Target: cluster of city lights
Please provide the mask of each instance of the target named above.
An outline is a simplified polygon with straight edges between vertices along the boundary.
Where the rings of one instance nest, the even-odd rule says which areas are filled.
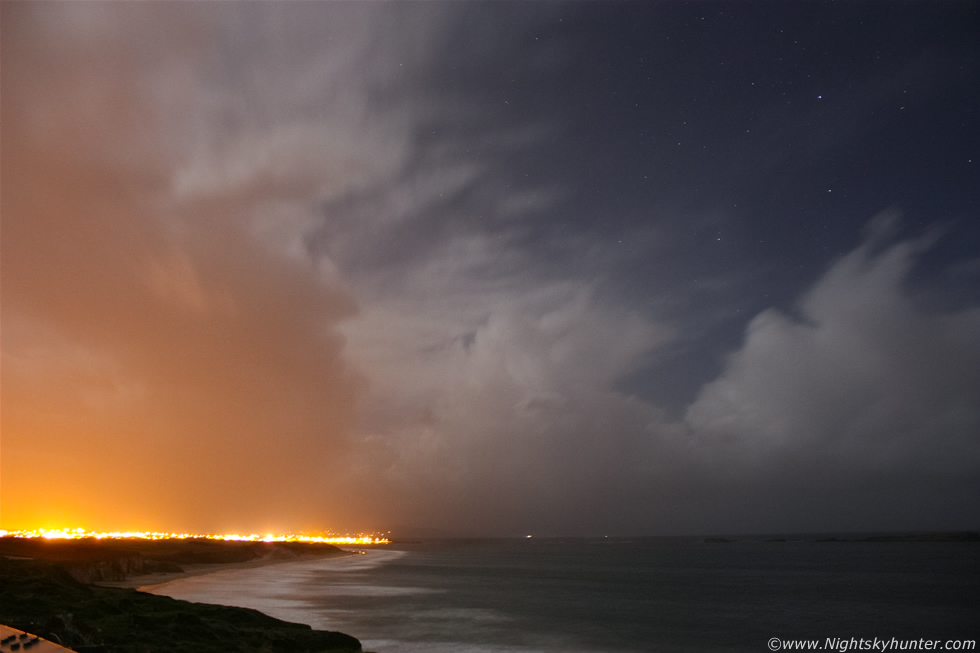
[[[140,539],[144,540],[195,539],[253,542],[293,542],[356,545],[387,544],[390,540],[383,535],[365,534],[338,536],[334,535],[258,534],[199,534],[132,531],[102,532],[91,531],[81,528],[67,529],[59,528],[9,531],[0,529],[0,537],[33,538],[41,538],[50,540],[71,539]]]

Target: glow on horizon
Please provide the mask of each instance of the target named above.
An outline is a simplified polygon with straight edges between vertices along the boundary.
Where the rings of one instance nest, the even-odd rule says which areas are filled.
[[[200,534],[139,531],[123,531],[103,532],[91,531],[81,528],[58,528],[54,529],[38,528],[39,529],[9,531],[0,529],[0,537],[10,537],[30,539],[39,538],[50,540],[75,539],[139,539],[144,540],[193,539],[202,539],[226,541],[263,542],[300,542],[307,543],[368,545],[375,544],[387,544],[391,541],[383,535],[369,534],[347,535],[341,536],[331,535],[279,534]]]

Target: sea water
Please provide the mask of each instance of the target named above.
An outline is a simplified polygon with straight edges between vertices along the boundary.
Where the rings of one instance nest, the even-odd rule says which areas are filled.
[[[175,598],[255,608],[278,618],[351,634],[361,640],[365,650],[380,653],[593,653],[665,651],[766,651],[770,639],[868,639],[977,639],[980,610],[980,545],[972,543],[838,542],[748,540],[717,544],[689,538],[591,539],[534,539],[514,540],[463,540],[398,544],[368,549],[361,555],[230,570],[174,581],[149,589]]]

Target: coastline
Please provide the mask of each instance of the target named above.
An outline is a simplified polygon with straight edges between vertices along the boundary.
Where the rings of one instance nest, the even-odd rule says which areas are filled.
[[[178,650],[214,653],[289,650],[298,653],[360,653],[363,649],[358,639],[341,632],[315,629],[306,624],[278,619],[255,609],[185,601],[125,587],[108,587],[80,581],[71,574],[63,561],[0,556],[0,623],[77,651],[167,653]],[[211,565],[196,565],[191,573],[217,569]],[[233,563],[216,566],[230,569],[240,565]]]
[[[139,650],[147,653],[192,650],[201,653],[227,653],[237,651],[291,650],[300,653],[351,653],[363,651],[358,639],[337,631],[313,629],[306,624],[276,618],[255,609],[186,601],[147,591],[178,579],[227,571],[325,559],[347,559],[358,554],[325,543],[212,541],[208,540],[146,540],[106,541],[96,539],[60,540],[0,537],[0,622],[74,649],[108,653]]]
[[[355,554],[327,543],[223,541],[197,539],[143,540],[101,540],[95,539],[53,540],[0,537],[0,557],[46,560],[58,563],[80,582],[111,587],[134,588],[153,585],[189,575],[215,572],[236,565],[261,565]]]
[[[306,553],[298,554],[294,557],[268,557],[239,562],[217,563],[192,563],[180,565],[181,571],[141,574],[128,576],[122,580],[93,583],[99,586],[134,589],[145,592],[177,580],[226,571],[264,567],[274,565],[325,559],[339,559],[360,554],[357,552],[340,549],[336,552]]]

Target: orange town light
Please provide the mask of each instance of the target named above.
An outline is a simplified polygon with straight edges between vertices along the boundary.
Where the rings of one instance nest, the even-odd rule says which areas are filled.
[[[339,536],[331,534],[326,535],[284,534],[200,534],[133,531],[97,532],[79,528],[54,528],[10,531],[0,530],[0,537],[59,539],[134,539],[153,540],[176,539],[205,539],[225,541],[266,542],[293,542],[359,545],[384,544],[390,543],[387,537],[373,534],[364,534]]]

